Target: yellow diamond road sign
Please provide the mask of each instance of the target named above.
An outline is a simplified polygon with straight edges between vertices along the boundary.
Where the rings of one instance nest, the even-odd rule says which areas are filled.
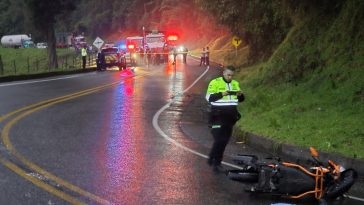
[[[101,38],[97,37],[94,42],[93,44],[96,48],[100,49],[104,43],[104,42]]]
[[[242,39],[238,38],[240,37],[234,36],[233,36],[232,40],[232,44],[236,47],[237,47],[242,43]]]

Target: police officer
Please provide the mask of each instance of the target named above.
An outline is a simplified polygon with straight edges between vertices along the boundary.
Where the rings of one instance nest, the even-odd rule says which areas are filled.
[[[206,95],[206,99],[211,105],[211,114],[210,116],[211,130],[214,140],[214,142],[209,154],[208,164],[213,167],[213,171],[216,173],[224,171],[221,165],[225,148],[232,134],[232,130],[235,123],[240,119],[240,115],[237,109],[238,103],[244,101],[244,95],[241,90],[239,84],[236,80],[233,80],[233,76],[236,69],[232,66],[229,66],[224,69],[222,77],[219,77],[210,81]]]
[[[86,67],[86,63],[87,51],[86,46],[85,44],[81,50],[82,62],[82,68],[85,69]]]

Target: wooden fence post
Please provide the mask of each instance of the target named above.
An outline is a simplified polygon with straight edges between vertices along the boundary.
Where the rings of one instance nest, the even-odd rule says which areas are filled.
[[[68,62],[67,64],[68,56],[66,56],[65,63],[65,67],[67,70],[67,66]]]
[[[4,71],[2,59],[1,54],[0,57],[0,74],[3,75],[4,73]]]
[[[36,59],[36,71],[40,70],[39,69],[39,61],[40,60]]]
[[[16,63],[14,59],[13,62],[13,66],[15,75],[17,71],[16,70]]]
[[[27,58],[27,63],[28,75],[30,73],[30,69],[29,56]]]

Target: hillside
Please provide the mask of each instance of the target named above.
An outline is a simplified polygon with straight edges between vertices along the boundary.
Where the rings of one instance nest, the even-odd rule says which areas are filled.
[[[364,33],[364,1],[347,0],[330,12],[311,10],[309,15],[294,16],[299,18],[293,19],[293,25],[289,30],[284,40],[279,44],[270,57],[249,67],[239,66],[243,69],[238,73],[241,85],[248,99],[239,107],[244,116],[238,125],[242,130],[269,137],[281,142],[295,144],[305,147],[314,146],[323,151],[339,153],[351,157],[364,158]]]

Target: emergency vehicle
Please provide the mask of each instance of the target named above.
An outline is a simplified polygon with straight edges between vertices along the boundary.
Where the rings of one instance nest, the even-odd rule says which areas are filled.
[[[121,50],[117,47],[104,47],[98,55],[97,60],[97,70],[104,70],[109,67],[117,66],[119,70],[126,69],[126,57],[123,51]]]
[[[131,37],[127,37],[126,40],[126,57],[127,61],[131,66],[135,66],[137,63],[141,61],[141,58],[144,52],[143,43],[144,42],[143,37],[139,36],[133,36]]]
[[[128,49],[132,49],[136,52],[143,52],[143,37],[139,36],[135,36],[131,37],[127,37],[126,40],[127,47]]]
[[[166,42],[165,35],[162,33],[151,33],[146,35],[146,45],[148,49],[162,49],[166,46]]]
[[[84,45],[87,45],[86,41],[84,36],[80,35],[77,36],[72,39],[72,41],[73,45],[76,50],[80,50]]]

